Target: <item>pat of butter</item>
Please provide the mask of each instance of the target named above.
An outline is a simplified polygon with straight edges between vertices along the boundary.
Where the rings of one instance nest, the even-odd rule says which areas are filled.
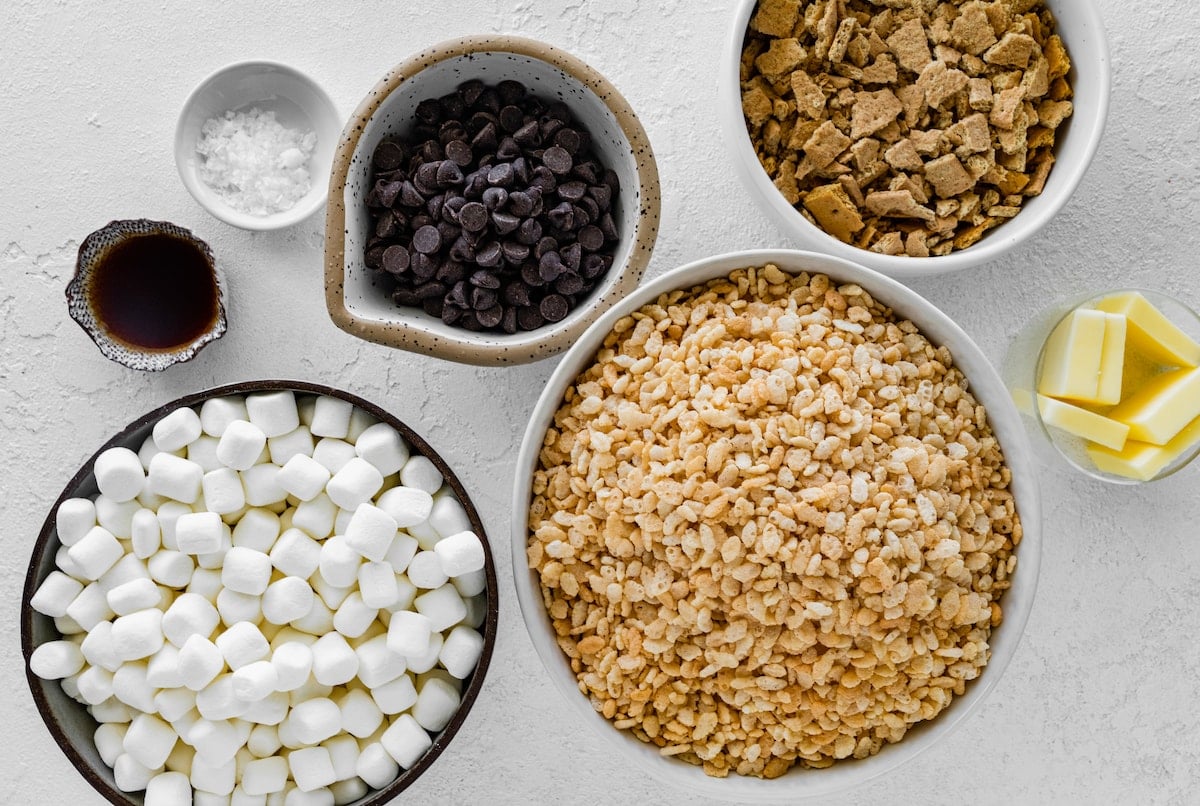
[[[1200,443],[1200,417],[1197,417],[1165,445],[1159,446],[1133,440],[1127,441],[1123,449],[1117,451],[1097,445],[1087,446],[1087,453],[1097,468],[1101,471],[1142,481],[1150,481],[1170,464],[1191,451]]]
[[[1100,310],[1078,309],[1069,313],[1050,335],[1045,346],[1037,391],[1044,395],[1093,401],[1098,393],[1101,364],[1106,328],[1106,314]]]
[[[1200,415],[1200,368],[1172,370],[1156,376],[1134,394],[1108,412],[1108,417],[1130,425],[1129,438],[1162,446],[1170,441],[1191,422]]]
[[[1117,451],[1122,450],[1130,431],[1128,425],[1077,406],[1044,396],[1038,395],[1039,410],[1044,423]]]
[[[1119,314],[1106,314],[1105,330],[1101,354],[1097,393],[1092,402],[1104,405],[1113,405],[1121,400],[1125,358],[1126,353],[1125,348],[1128,327],[1126,316]]]
[[[1200,366],[1200,345],[1172,322],[1139,292],[1124,292],[1103,299],[1094,305],[1098,310],[1125,315],[1129,323],[1128,336],[1129,342],[1151,359],[1165,364],[1188,367]]]

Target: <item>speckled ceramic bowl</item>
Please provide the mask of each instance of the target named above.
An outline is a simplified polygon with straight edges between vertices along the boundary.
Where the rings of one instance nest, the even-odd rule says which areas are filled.
[[[492,35],[457,39],[428,48],[392,69],[371,91],[346,126],[334,158],[326,226],[326,300],[331,317],[340,328],[365,340],[461,362],[484,365],[525,363],[544,358],[568,348],[590,323],[636,287],[651,257],[659,222],[659,180],[653,153],[645,131],[628,103],[605,77],[571,54],[540,42],[512,36]],[[369,189],[372,154],[385,135],[404,135],[411,126],[418,102],[448,94],[469,79],[481,79],[492,85],[506,79],[520,81],[542,98],[565,101],[574,117],[592,134],[592,146],[600,160],[617,173],[622,188],[614,204],[614,216],[620,235],[612,267],[592,293],[562,320],[531,331],[513,334],[472,332],[448,325],[418,309],[397,307],[363,262],[370,221],[364,198]]]

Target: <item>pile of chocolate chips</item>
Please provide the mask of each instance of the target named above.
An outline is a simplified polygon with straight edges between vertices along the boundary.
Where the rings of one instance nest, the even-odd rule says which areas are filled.
[[[610,268],[619,235],[611,213],[619,187],[617,174],[603,166],[590,149],[590,135],[573,120],[565,103],[541,101],[517,81],[503,81],[493,87],[473,79],[445,97],[423,100],[415,110],[417,122],[409,139],[384,138],[373,153],[373,187],[366,197],[374,228],[365,251],[365,264],[394,279],[392,297],[398,305],[419,307],[447,323],[475,331],[525,332],[564,318]]]

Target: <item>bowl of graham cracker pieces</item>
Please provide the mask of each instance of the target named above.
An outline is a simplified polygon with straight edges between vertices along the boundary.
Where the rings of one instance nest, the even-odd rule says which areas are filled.
[[[744,0],[738,4],[719,80],[723,129],[737,169],[757,202],[783,232],[802,246],[852,260],[898,279],[952,272],[996,259],[1035,235],[1069,200],[1096,152],[1107,115],[1110,81],[1108,47],[1098,11],[1089,0],[924,0],[899,7],[862,0]]]

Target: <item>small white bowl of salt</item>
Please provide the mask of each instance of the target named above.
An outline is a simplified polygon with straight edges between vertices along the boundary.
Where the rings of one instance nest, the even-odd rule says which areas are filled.
[[[324,208],[333,153],[342,128],[342,120],[330,96],[306,74],[281,63],[257,60],[233,63],[208,76],[186,99],[176,129],[174,146],[177,169],[186,188],[203,207],[223,222],[248,230],[275,230],[292,226]]]

